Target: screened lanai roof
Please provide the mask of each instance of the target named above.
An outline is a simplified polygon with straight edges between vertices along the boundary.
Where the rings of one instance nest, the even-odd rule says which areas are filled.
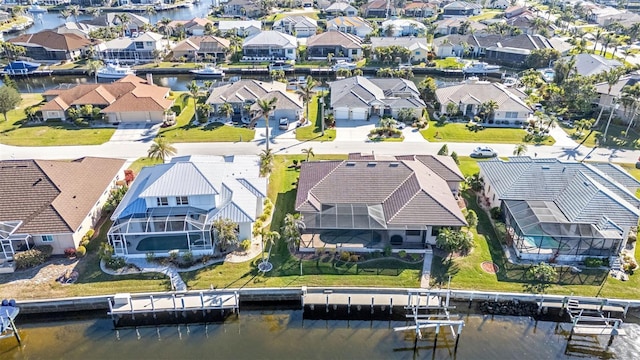
[[[313,227],[326,228],[361,229],[382,229],[386,228],[386,223],[383,209],[381,204],[323,204],[320,213],[316,215],[317,219],[315,219],[316,223]]]
[[[152,208],[146,216],[142,217],[131,214],[126,217],[117,219],[109,230],[109,234],[125,234],[171,232],[181,232],[199,230],[205,230],[211,226],[211,222],[207,220],[207,212],[203,210],[191,207],[186,208]]]
[[[22,224],[22,221],[0,221],[0,239],[6,239],[10,237]]]
[[[615,224],[605,217],[597,226],[587,223],[582,223],[570,222],[554,202],[540,201],[506,200],[504,203],[523,235],[534,236],[538,236],[543,235],[557,237],[604,238],[618,237],[622,235],[621,229]]]

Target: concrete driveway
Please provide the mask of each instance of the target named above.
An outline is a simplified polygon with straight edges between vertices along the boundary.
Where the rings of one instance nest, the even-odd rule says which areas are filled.
[[[376,122],[368,121],[341,120],[336,122],[336,137],[335,141],[367,141],[369,132],[374,129],[377,124]]]
[[[110,142],[150,142],[155,138],[160,128],[160,124],[144,123],[121,123],[110,140]]]

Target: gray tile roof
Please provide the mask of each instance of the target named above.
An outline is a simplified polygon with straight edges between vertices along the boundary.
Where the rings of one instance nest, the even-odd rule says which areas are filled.
[[[426,38],[420,37],[371,37],[370,40],[372,49],[380,47],[386,47],[395,45],[403,47],[409,47],[417,43],[424,44],[422,45],[427,46],[427,42]]]
[[[287,49],[293,49],[297,48],[297,42],[296,38],[290,35],[286,34],[276,31],[268,30],[270,31],[263,31],[252,36],[244,40],[243,47],[251,47],[270,46]]]
[[[254,102],[261,98],[268,93],[274,91],[281,91],[286,92],[286,84],[279,82],[268,82],[256,80],[241,80],[234,83],[214,88],[211,94],[207,100],[207,103],[212,104],[237,103]]]
[[[341,46],[347,49],[360,49],[362,44],[362,39],[355,35],[338,31],[326,31],[326,32],[312,36],[307,39],[307,47],[322,46]]]
[[[352,160],[342,161],[323,161],[303,163],[299,180],[296,202],[296,210],[304,212],[318,212],[323,204],[331,205],[338,204],[352,204],[381,205],[387,222],[386,227],[417,225],[461,226],[466,223],[446,181],[418,160]]]
[[[612,86],[610,94],[613,96],[620,96],[624,87],[627,86],[632,86],[640,80],[640,73],[635,72],[620,77],[619,81],[614,85]],[[596,87],[596,91],[601,94],[609,94],[609,84],[606,82],[602,82],[595,85]]]
[[[406,79],[390,78],[365,78],[361,76],[356,76],[331,82],[331,107],[361,107],[370,105],[374,102],[378,102],[396,107],[424,107],[425,105],[421,99],[415,83]]]
[[[473,82],[436,89],[436,97],[439,103],[444,105],[450,102],[457,104],[461,102],[464,104],[472,104],[479,105],[493,99],[498,105],[500,111],[534,112],[523,100],[527,96],[522,92],[516,89],[508,88],[499,83],[479,82]]]
[[[624,64],[616,60],[610,59],[606,59],[602,56],[591,54],[579,54],[574,56],[566,57],[563,59],[568,60],[575,56],[575,64],[577,73],[581,75],[587,76],[596,75],[614,68],[620,67]]]

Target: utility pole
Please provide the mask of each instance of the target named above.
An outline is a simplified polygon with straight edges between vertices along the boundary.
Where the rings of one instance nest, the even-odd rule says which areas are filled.
[[[321,135],[324,136],[325,134],[325,130],[324,111],[324,90],[323,90],[318,100],[319,111],[320,115],[321,127]]]

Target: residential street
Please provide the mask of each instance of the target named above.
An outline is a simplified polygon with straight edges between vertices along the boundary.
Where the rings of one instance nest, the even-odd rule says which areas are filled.
[[[337,140],[332,142],[298,142],[288,133],[272,138],[271,147],[277,154],[299,154],[303,148],[313,147],[315,154],[328,154],[358,152],[386,154],[435,154],[444,143],[431,143],[424,140],[410,128],[405,129],[406,137],[405,142],[386,142],[378,143],[365,141],[368,130],[358,131],[351,127],[348,131],[338,128]],[[102,145],[88,146],[22,147],[0,145],[0,160],[29,158],[44,159],[70,159],[87,156],[112,157],[134,159],[145,156],[150,145],[150,137],[142,138],[132,135],[130,141],[120,135],[116,139]],[[567,136],[563,130],[557,127],[551,130],[551,135],[557,140],[554,146],[540,146],[528,145],[528,156],[559,158],[565,160],[583,160],[624,163],[635,163],[640,156],[640,151],[614,150],[603,148],[592,149],[584,146],[580,146]],[[213,155],[244,154],[258,154],[264,147],[264,129],[256,129],[256,139],[250,142],[236,143],[186,143],[174,144],[180,155],[194,154]],[[461,156],[468,156],[478,145],[488,145],[494,148],[500,156],[512,155],[515,145],[511,144],[447,143],[450,151],[455,151]]]

